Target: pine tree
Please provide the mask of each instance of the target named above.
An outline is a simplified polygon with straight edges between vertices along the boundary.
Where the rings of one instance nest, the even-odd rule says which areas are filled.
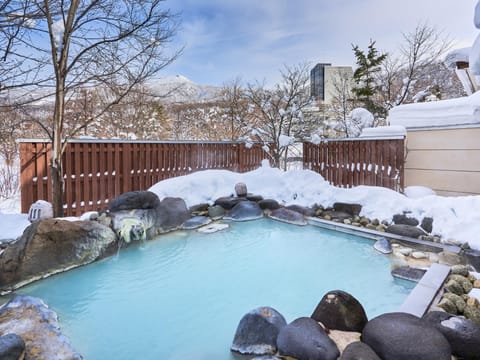
[[[380,66],[387,56],[387,54],[379,54],[377,49],[375,47],[375,41],[371,40],[369,45],[367,54],[358,47],[358,45],[352,46],[356,59],[357,68],[354,73],[354,80],[356,85],[353,89],[353,92],[359,101],[363,103],[364,107],[373,114],[380,116],[384,116],[385,110],[375,102],[375,98],[378,88],[376,81],[376,74],[382,70]]]

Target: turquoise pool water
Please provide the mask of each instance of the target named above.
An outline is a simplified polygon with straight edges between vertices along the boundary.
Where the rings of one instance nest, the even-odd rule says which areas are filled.
[[[298,227],[264,219],[245,223],[232,223],[229,230],[207,235],[194,232],[175,232],[138,246],[123,250],[117,256],[42,281],[21,289],[19,293],[40,297],[58,313],[63,331],[70,337],[74,346],[87,360],[184,359],[235,359],[229,350],[238,322],[245,313],[259,306],[272,306],[282,313],[289,322],[300,316],[310,316],[322,296],[330,290],[339,289],[352,293],[363,305],[369,318],[398,308],[413,287],[412,283],[396,280],[390,274],[389,258],[375,251],[370,240],[313,227]]]

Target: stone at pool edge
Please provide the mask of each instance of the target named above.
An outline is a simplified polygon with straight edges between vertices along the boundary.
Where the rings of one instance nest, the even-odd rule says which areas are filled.
[[[441,311],[432,311],[423,316],[422,320],[433,326],[443,334],[450,343],[452,350],[452,354],[467,360],[480,360],[480,325],[462,317],[457,316]]]
[[[387,239],[383,237],[376,241],[374,245],[374,249],[383,254],[389,254],[393,252],[392,247],[388,239]]]
[[[225,217],[225,219],[229,220],[238,221],[246,221],[258,219],[262,218],[264,214],[263,211],[257,203],[252,201],[242,201],[235,205]]]
[[[367,323],[362,333],[361,340],[371,347],[380,358],[384,359],[407,360],[415,359],[430,360],[451,360],[451,346],[443,334],[434,327],[426,323],[416,316],[406,313],[387,313],[376,317]]]
[[[292,357],[301,360],[319,359],[326,360],[336,360],[340,355],[339,349],[333,340],[328,336],[323,328],[312,318],[302,317],[295,320],[280,330],[277,339],[277,346],[279,355],[285,357]]]
[[[333,208],[335,212],[342,212],[347,213],[352,216],[358,216],[360,213],[362,209],[362,205],[353,203],[336,202],[333,204]]]
[[[426,233],[421,229],[417,227],[409,225],[401,224],[393,224],[395,225],[391,225],[386,228],[386,232],[394,234],[411,238],[415,238],[415,239],[422,235],[426,235]]]
[[[195,216],[189,219],[188,219],[183,223],[182,228],[182,229],[187,230],[193,230],[209,224],[212,222],[212,219],[208,217],[204,216]]]
[[[345,291],[339,290],[333,290],[325,294],[313,312],[311,318],[318,322],[321,322],[326,328],[334,330],[346,331],[361,332],[368,321],[366,313],[363,307],[355,297]]]
[[[310,208],[294,204],[294,205],[285,206],[285,208],[299,213],[305,216],[310,217],[314,217],[316,213],[312,208]]]
[[[378,356],[368,345],[362,342],[358,341],[349,344],[345,349],[342,354],[339,360],[382,360]]]
[[[278,208],[280,209],[272,210],[268,216],[272,219],[291,224],[295,225],[304,226],[308,224],[308,223],[304,216],[301,214],[297,212],[284,208]]]
[[[397,225],[407,225],[417,227],[420,223],[416,218],[410,217],[404,214],[395,214],[392,219],[393,223]]]
[[[25,343],[19,335],[11,333],[0,336],[0,359],[5,360],[14,360],[23,359],[25,352]]]
[[[244,198],[238,197],[229,196],[231,197],[221,197],[215,200],[214,205],[218,205],[225,209],[226,210],[230,210],[241,201],[248,201]]]
[[[276,310],[270,307],[261,307],[255,309],[244,315],[238,324],[231,348],[232,351],[242,354],[261,355],[275,354],[277,350],[277,337],[281,329],[287,325],[284,317]]]
[[[0,308],[0,333],[14,333],[22,337],[26,345],[26,359],[43,360],[82,360],[81,355],[76,352],[71,345],[70,340],[60,332],[57,314],[47,307],[40,299],[28,296],[16,296]]]

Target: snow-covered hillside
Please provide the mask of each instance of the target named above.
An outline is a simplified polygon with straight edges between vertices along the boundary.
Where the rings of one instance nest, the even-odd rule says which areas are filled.
[[[197,84],[184,76],[180,75],[176,75],[148,81],[146,85],[157,95],[164,97],[166,102],[174,103],[195,102],[213,101],[219,98],[221,88],[209,85],[205,85]]]

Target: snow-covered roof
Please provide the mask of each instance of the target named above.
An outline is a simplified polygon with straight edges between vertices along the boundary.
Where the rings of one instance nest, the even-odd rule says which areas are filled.
[[[397,106],[390,110],[389,115],[387,119],[390,125],[401,125],[408,129],[413,128],[438,127],[451,127],[465,125],[480,125],[480,92],[477,92],[470,96],[454,99],[421,103],[408,104]]]
[[[468,63],[469,61],[469,56],[471,49],[471,47],[466,47],[464,48],[456,49],[451,51],[447,53],[444,60],[444,64],[449,68],[454,69],[456,68],[456,63],[459,62],[463,62]]]

